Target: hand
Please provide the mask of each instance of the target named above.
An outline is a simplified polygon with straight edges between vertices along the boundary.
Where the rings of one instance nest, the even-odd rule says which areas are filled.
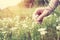
[[[38,10],[37,8],[33,14],[33,18],[35,21],[36,22],[41,24],[43,20],[44,17],[38,17],[41,16],[45,9],[46,8],[38,8]]]

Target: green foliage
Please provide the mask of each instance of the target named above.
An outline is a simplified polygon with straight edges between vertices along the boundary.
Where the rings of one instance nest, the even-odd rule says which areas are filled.
[[[20,17],[21,15],[20,16],[16,16],[12,18],[7,17],[7,18],[2,18],[2,19],[0,19],[0,40],[41,40],[42,38],[45,40],[54,40],[56,38],[56,35],[59,35],[57,34],[57,29],[56,29],[56,26],[58,26],[60,23],[58,19],[59,19],[60,16],[59,15],[60,12],[58,10],[60,10],[57,8],[56,11],[54,12],[54,14],[51,14],[50,16],[44,18],[43,23],[42,24],[36,24],[33,19],[33,21],[32,14],[35,9],[35,8],[30,8],[30,9],[28,9],[28,12],[27,9],[26,10],[25,9],[24,10],[22,9],[22,12],[20,8],[20,12],[17,13],[22,13],[25,14],[26,13],[26,18],[23,19]],[[41,35],[41,32],[40,31],[38,31],[40,28],[46,28],[46,30],[45,31],[47,31],[47,33],[43,35]],[[17,12],[16,10],[15,12]],[[25,13],[23,13],[24,11]],[[44,30],[43,30],[44,33]],[[42,36],[44,36],[42,37]],[[58,13],[59,12],[59,13]],[[57,20],[58,20],[58,21]],[[42,37],[42,38],[41,37]],[[43,38],[44,37],[44,38]],[[44,39],[45,38],[45,39]],[[53,38],[53,39],[52,39]]]

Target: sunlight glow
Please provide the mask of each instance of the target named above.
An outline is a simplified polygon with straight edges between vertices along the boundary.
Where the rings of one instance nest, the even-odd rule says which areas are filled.
[[[0,0],[0,9],[3,9],[10,6],[14,6],[21,2],[23,0]]]

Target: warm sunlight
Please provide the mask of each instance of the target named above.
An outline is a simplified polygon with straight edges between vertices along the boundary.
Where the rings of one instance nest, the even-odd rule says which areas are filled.
[[[50,0],[52,1],[48,0],[0,0],[0,40],[60,40],[60,7],[59,0]]]
[[[21,2],[23,0],[0,0],[0,9],[3,9],[9,6],[14,6]]]

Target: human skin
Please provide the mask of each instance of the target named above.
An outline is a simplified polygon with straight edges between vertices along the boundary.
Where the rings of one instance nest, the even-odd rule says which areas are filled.
[[[58,5],[59,0],[51,0],[49,3],[49,5],[43,9],[41,9],[37,8],[39,9],[35,11],[34,16],[35,14],[39,16],[36,18],[35,19],[37,23],[42,23],[44,17],[45,17],[51,14]],[[39,10],[44,12],[39,12],[42,14],[38,15],[37,11],[40,11]]]

